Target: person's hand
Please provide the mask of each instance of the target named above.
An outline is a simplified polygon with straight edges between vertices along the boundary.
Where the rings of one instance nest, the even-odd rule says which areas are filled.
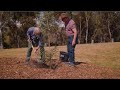
[[[34,48],[34,53],[37,53],[38,49],[36,48]]]
[[[76,45],[75,44],[75,40],[72,41],[72,46]]]
[[[36,52],[37,54],[39,47],[35,47],[34,50],[35,54]]]
[[[27,40],[30,44],[31,40],[30,39]]]

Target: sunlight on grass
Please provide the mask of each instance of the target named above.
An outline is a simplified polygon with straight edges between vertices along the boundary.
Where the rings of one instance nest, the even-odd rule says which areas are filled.
[[[115,42],[117,43],[105,43],[89,44],[78,44],[76,47],[75,52],[75,54],[76,58],[75,56],[76,61],[84,62],[93,63],[97,65],[108,67],[120,69],[120,42]],[[2,50],[1,48],[0,53],[0,58],[6,57],[7,58],[15,58],[13,57],[21,58],[25,58],[27,50],[27,48],[21,48],[17,49],[4,49]],[[65,46],[58,46],[57,48],[57,52],[55,54],[53,58],[58,59],[59,59],[59,52],[62,51],[67,51],[67,47]],[[48,51],[49,51],[49,47],[45,47],[45,50]],[[32,53],[32,57],[35,57],[34,53]],[[51,48],[53,48],[52,46]]]

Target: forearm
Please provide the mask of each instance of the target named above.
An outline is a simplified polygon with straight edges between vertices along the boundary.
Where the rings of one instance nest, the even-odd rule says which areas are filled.
[[[40,48],[39,44],[36,48],[38,50]]]
[[[42,46],[41,41],[39,41],[38,46],[35,48],[38,49]]]
[[[76,41],[77,35],[77,29],[76,31],[75,29],[74,34],[73,40]]]
[[[30,36],[27,32],[27,41],[30,42],[31,41]]]

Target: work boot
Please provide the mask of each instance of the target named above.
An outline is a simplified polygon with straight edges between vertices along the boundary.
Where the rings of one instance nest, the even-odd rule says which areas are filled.
[[[70,62],[69,64],[70,66],[74,66],[76,65],[72,62]]]
[[[75,64],[76,63],[70,62],[66,62],[64,63],[70,66],[73,66],[74,68]]]
[[[42,64],[46,62],[44,61],[40,59],[41,60],[37,59],[37,62],[40,64]]]

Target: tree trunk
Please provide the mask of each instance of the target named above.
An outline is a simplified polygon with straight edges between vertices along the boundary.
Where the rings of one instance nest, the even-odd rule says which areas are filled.
[[[105,34],[103,37],[103,41],[105,44]]]
[[[3,49],[3,45],[2,36],[2,32],[0,28],[0,49]]]
[[[101,35],[101,39],[100,37],[101,41],[102,44],[103,39]]]
[[[110,27],[110,23],[108,19],[108,28],[109,34],[110,38],[109,36],[110,40],[111,42],[111,34]]]
[[[6,22],[4,24],[0,26],[0,49],[3,49],[3,45],[2,36],[2,30],[1,29],[5,26]]]
[[[17,48],[20,48],[20,40],[19,33],[19,29],[17,29],[17,35],[16,33],[17,37]]]
[[[48,38],[49,36],[48,41],[49,49],[50,47],[50,40],[51,42],[50,37],[51,39],[50,34],[48,34]]]
[[[18,35],[17,38],[17,47],[20,48],[20,39]]]
[[[95,43],[94,42],[93,38],[91,41],[91,44]]]
[[[48,19],[49,15],[48,16],[49,12],[47,15],[47,23],[48,35],[48,44],[50,49],[50,40],[51,42],[50,37],[51,39],[50,34],[50,30],[49,23]]]
[[[81,26],[81,16],[80,18],[80,26],[79,35],[78,42],[80,45],[81,41],[80,43],[82,31]]]
[[[114,42],[114,38],[113,37],[111,41]]]
[[[88,18],[86,16],[86,40],[85,38],[87,44],[88,40]]]

